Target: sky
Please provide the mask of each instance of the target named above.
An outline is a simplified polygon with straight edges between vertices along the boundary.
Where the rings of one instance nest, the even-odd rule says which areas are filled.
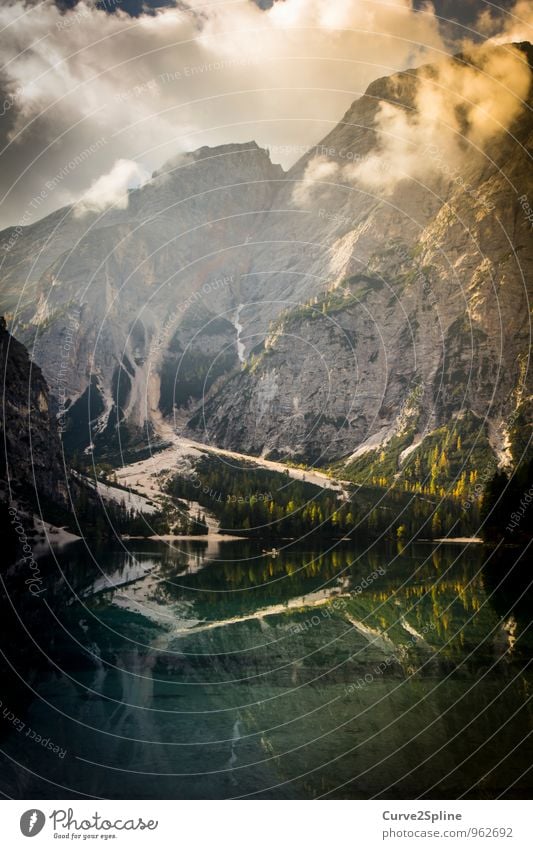
[[[206,145],[254,140],[271,150],[272,159],[288,168],[305,148],[318,142],[340,119],[354,99],[361,96],[372,79],[434,61],[487,40],[502,43],[533,39],[533,6],[528,0],[499,3],[469,0],[332,0],[219,0],[170,3],[165,0],[30,0],[5,0],[0,7],[0,198],[0,227],[31,224],[55,209],[74,202],[83,210],[127,203],[127,188],[144,183],[155,169],[181,152]]]

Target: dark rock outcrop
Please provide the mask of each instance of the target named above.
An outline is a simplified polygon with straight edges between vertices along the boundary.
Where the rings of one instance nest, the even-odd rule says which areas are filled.
[[[32,362],[25,347],[7,332],[5,320],[0,317],[0,366],[2,378],[2,418],[0,426],[1,451],[0,456],[0,473],[2,481],[2,501],[22,500],[37,512],[42,505],[54,504],[63,507],[67,507],[67,492],[61,447],[56,418],[52,411],[48,387],[39,366]]]

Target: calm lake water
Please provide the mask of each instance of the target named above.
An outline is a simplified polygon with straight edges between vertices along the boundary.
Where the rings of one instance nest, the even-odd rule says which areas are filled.
[[[533,788],[532,751],[531,599],[519,565],[503,583],[502,574],[517,557],[516,551],[496,556],[479,546],[356,546],[349,541],[316,548],[298,543],[274,556],[253,541],[161,543],[130,541],[128,546],[90,553],[82,542],[40,562],[44,592],[34,600],[22,586],[12,586],[1,615],[9,637],[3,645],[0,791],[19,798],[375,798],[529,797]]]

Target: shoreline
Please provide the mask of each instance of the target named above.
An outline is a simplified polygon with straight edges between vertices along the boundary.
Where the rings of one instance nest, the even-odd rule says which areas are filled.
[[[247,537],[229,535],[229,534],[208,533],[208,534],[195,535],[173,534],[156,534],[148,536],[140,535],[129,535],[125,534],[120,537],[123,540],[140,540],[163,541],[172,541],[176,540],[185,541],[189,540],[198,541],[218,540],[219,541],[240,540],[247,539]]]
[[[483,539],[478,537],[448,537],[446,538],[439,538],[431,540],[427,540],[429,542],[438,543],[444,543],[467,544],[484,544]],[[426,540],[422,540],[425,542]]]
[[[146,538],[151,540],[160,541],[187,540],[216,540],[223,541],[248,539],[247,537],[239,536],[234,536],[229,534],[209,533],[208,534],[196,535],[179,535],[171,534],[153,535]]]

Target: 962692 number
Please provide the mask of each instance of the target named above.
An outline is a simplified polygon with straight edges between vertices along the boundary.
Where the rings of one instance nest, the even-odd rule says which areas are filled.
[[[471,827],[469,830],[469,836],[473,837],[488,838],[506,837],[511,838],[513,835],[512,828],[508,827]]]

